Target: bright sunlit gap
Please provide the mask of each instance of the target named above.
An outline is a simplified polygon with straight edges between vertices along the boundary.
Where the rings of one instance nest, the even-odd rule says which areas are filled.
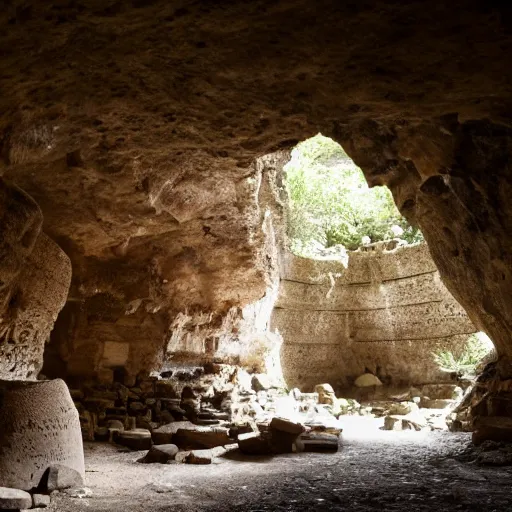
[[[356,250],[362,245],[400,237],[407,244],[420,242],[424,238],[418,228],[412,227],[396,208],[391,193],[387,187],[379,187],[369,188],[362,172],[348,156],[341,146],[328,137],[319,134],[295,146],[290,161],[285,167],[287,188],[289,196],[288,229],[291,251],[299,255],[312,258],[341,255],[347,250]]]

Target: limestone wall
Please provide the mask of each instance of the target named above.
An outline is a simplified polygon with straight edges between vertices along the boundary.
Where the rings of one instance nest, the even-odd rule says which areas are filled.
[[[21,189],[0,179],[0,380],[35,379],[43,363],[43,350],[58,314],[66,301],[71,279],[71,264],[69,259],[59,246],[41,231],[43,221],[41,211],[33,199]]]
[[[474,327],[464,311],[443,285],[425,244],[389,249],[390,244],[376,244],[368,251],[350,253],[347,269],[341,262],[312,260],[298,257],[288,253],[283,256],[279,296],[272,317],[272,330],[278,330],[284,339],[281,356],[284,374],[288,384],[306,390],[320,382],[328,381],[339,389],[349,388],[357,376],[367,371],[374,373],[386,384],[392,385],[425,383],[448,379],[448,375],[439,371],[433,360],[432,352],[441,348],[459,351]]]

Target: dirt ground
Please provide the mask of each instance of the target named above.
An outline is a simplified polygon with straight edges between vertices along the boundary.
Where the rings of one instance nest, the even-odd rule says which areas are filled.
[[[87,485],[93,495],[85,498],[71,498],[61,493],[54,498],[51,509],[58,512],[105,511],[113,512],[216,511],[260,512],[265,511],[373,511],[512,511],[512,468],[481,467],[462,461],[468,449],[469,434],[441,432],[391,432],[379,430],[374,421],[364,418],[346,419],[341,449],[336,454],[296,454],[276,456],[272,458],[243,458],[235,456],[213,465],[159,464],[140,464],[135,462],[144,452],[130,452],[105,444],[89,444],[85,445]]]

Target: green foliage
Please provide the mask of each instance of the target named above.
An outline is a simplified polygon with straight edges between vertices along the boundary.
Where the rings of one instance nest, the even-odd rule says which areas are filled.
[[[494,348],[492,344],[485,334],[479,333],[470,335],[461,354],[457,357],[450,350],[433,352],[434,361],[438,365],[440,370],[447,372],[454,372],[461,375],[475,376],[482,362],[494,352]]]
[[[389,190],[385,187],[369,188],[361,171],[344,152],[340,145],[328,138],[320,134],[300,144],[293,150],[291,159],[285,168],[288,192],[290,197],[290,207],[288,219],[288,234],[290,238],[292,251],[308,256],[320,247],[328,248],[340,244],[351,250],[357,249],[362,243],[363,237],[369,237],[372,242],[395,238],[391,226],[399,226],[405,231],[400,237],[411,243],[422,240],[422,236],[418,229],[412,228],[397,210]]]

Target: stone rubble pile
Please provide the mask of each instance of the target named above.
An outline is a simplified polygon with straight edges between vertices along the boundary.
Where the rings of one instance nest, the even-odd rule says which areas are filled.
[[[418,431],[423,429],[434,430],[448,430],[448,424],[452,416],[452,411],[462,399],[463,393],[462,389],[454,384],[431,384],[416,388],[411,388],[408,393],[397,400],[379,401],[371,405],[371,415],[384,418],[383,430],[414,430]]]
[[[142,463],[172,463],[209,464],[230,452],[237,450],[246,455],[268,456],[283,453],[293,453],[317,451],[337,451],[342,427],[339,418],[346,415],[364,415],[385,420],[382,429],[395,430],[446,429],[446,418],[450,409],[463,392],[454,385],[428,385],[420,389],[412,388],[405,395],[386,400],[361,404],[353,399],[337,397],[331,385],[326,383],[317,385],[312,393],[302,393],[299,389],[285,390],[281,382],[275,382],[266,374],[251,374],[237,366],[222,364],[209,364],[202,367],[175,369],[153,375],[131,387],[118,383],[110,388],[88,387],[72,391],[80,416],[84,439],[112,442],[133,450],[148,452],[138,461]],[[361,380],[374,386],[380,385],[366,373]]]
[[[61,491],[68,493],[71,496],[86,495],[90,494],[90,490],[84,487],[84,481],[82,475],[73,469],[63,465],[56,464],[49,467],[43,479],[38,487],[29,492],[23,490],[4,487],[0,487],[0,510],[8,510],[12,511],[32,509],[36,509],[40,510],[49,507],[51,503],[51,496],[55,493]]]

